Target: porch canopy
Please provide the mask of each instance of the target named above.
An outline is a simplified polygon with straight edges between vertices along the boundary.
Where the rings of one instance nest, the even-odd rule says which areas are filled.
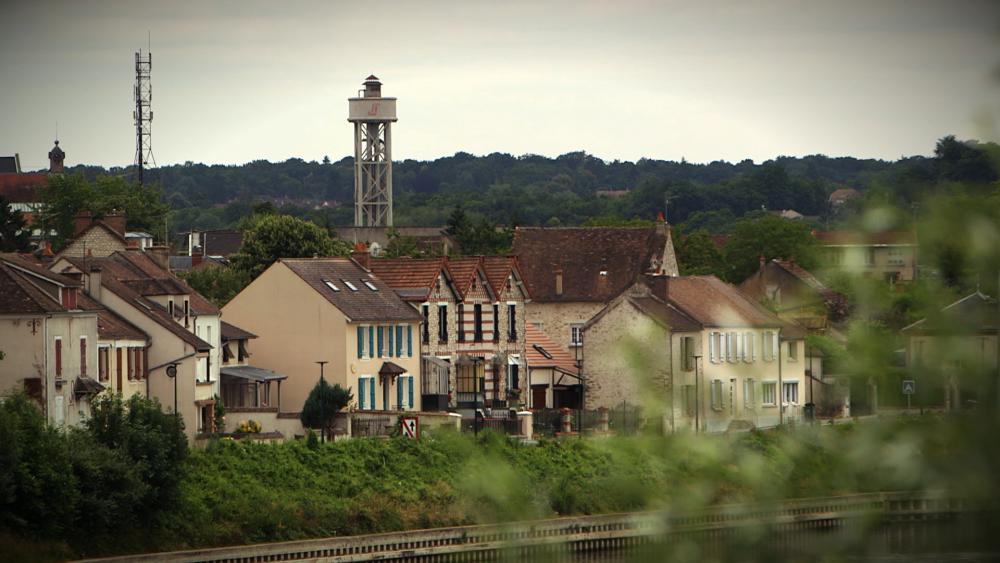
[[[220,369],[221,375],[243,379],[250,382],[261,383],[273,381],[280,381],[288,378],[286,375],[279,374],[273,371],[268,369],[250,366],[225,366]]]
[[[390,361],[385,361],[379,371],[379,376],[394,378],[407,372],[407,370],[400,366]]]

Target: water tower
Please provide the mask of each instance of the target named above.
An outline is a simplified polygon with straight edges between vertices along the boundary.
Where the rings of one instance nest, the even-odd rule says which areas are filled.
[[[349,121],[354,124],[355,176],[355,227],[365,227],[374,226],[385,227],[393,225],[392,196],[391,123],[396,121],[396,98],[381,97],[381,83],[376,76],[371,75],[363,82],[364,90],[359,92],[359,97],[349,98]]]

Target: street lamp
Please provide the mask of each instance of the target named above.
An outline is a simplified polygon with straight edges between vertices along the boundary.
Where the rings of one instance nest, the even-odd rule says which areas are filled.
[[[173,405],[175,421],[175,429],[179,430],[179,415],[177,409],[177,363],[171,363],[166,368],[166,375],[173,380],[174,394],[174,405]]]
[[[320,390],[318,395],[320,412],[321,426],[321,442],[325,443],[326,430],[327,422],[325,418],[325,404],[324,406],[325,399],[324,392],[325,388],[324,369],[325,364],[330,363],[327,361],[316,361],[315,363],[319,364],[320,368]]]
[[[578,379],[581,391],[580,398],[580,416],[578,424],[578,432],[582,438],[584,427],[583,429],[586,401],[586,387],[583,372],[584,355],[583,344],[583,334],[581,329],[578,334],[577,341],[574,350],[575,365],[578,371]]]
[[[703,355],[691,355],[694,360],[695,374],[695,431],[696,433],[700,432],[700,406],[701,402],[700,387],[699,365]]]

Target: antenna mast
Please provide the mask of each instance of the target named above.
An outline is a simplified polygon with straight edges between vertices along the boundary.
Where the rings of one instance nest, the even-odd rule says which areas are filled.
[[[151,109],[151,86],[150,82],[151,64],[151,52],[147,51],[144,57],[141,48],[135,55],[135,65],[136,79],[134,89],[135,110],[133,115],[136,129],[136,144],[135,165],[138,171],[138,179],[141,186],[144,181],[144,168],[151,162],[155,165],[151,144],[151,122],[153,118],[153,113]]]

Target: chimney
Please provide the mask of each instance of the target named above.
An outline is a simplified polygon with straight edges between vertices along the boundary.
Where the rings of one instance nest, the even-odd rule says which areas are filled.
[[[93,217],[91,211],[80,211],[74,218],[74,227],[73,236],[75,237],[90,227],[93,221]]]
[[[52,174],[61,174],[64,170],[64,163],[65,153],[59,146],[59,141],[55,139],[55,145],[48,155],[50,162],[50,168],[49,172]]]
[[[43,244],[42,253],[42,257],[46,258],[50,258],[54,256],[52,249],[51,242],[46,240]]]
[[[555,292],[557,296],[561,296],[563,293],[563,271],[561,267],[557,266],[554,271],[555,275]]]
[[[92,298],[99,302],[101,295],[101,272],[100,267],[93,265],[90,268],[90,272],[87,278],[86,289],[88,295]]]
[[[654,296],[664,300],[665,301],[669,301],[669,293],[670,275],[657,274],[659,275],[647,275],[648,285],[649,285]]]
[[[351,255],[352,259],[368,271],[370,264],[370,254],[365,244],[361,242],[355,243],[355,245]]]
[[[126,230],[126,219],[123,213],[115,211],[104,216],[103,220],[109,227],[120,235],[124,237]]]
[[[191,256],[191,268],[193,268],[200,265],[203,261],[204,254],[202,249],[200,246],[196,246],[192,249]]]
[[[169,247],[162,245],[152,245],[147,249],[146,253],[150,258],[155,263],[161,268],[166,271],[169,271]]]

